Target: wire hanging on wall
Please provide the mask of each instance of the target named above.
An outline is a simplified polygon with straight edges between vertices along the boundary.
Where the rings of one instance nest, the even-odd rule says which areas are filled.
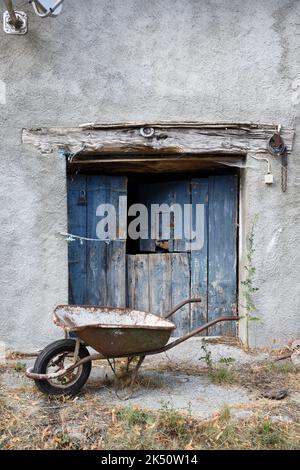
[[[80,241],[80,244],[83,244],[83,241],[104,242],[108,244],[111,242],[111,239],[107,238],[102,239],[100,238],[93,238],[85,237],[81,236],[66,232],[59,232],[58,234],[63,237],[64,237],[66,241],[70,242],[78,240]]]

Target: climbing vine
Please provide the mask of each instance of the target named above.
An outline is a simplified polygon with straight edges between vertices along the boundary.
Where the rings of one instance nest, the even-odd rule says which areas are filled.
[[[246,275],[245,279],[241,282],[244,299],[244,305],[242,305],[245,312],[244,318],[248,321],[259,320],[259,318],[253,315],[257,308],[256,307],[253,297],[254,293],[260,289],[254,286],[254,280],[256,269],[253,263],[253,259],[255,251],[254,241],[255,237],[255,227],[258,219],[258,215],[255,215],[251,227],[250,232],[248,236],[248,246],[246,258],[247,261],[245,266]]]

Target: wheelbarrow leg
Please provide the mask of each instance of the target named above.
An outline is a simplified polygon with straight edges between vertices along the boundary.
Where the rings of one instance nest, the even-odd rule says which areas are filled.
[[[132,372],[129,388],[129,392],[125,397],[121,397],[118,392],[118,390],[116,390],[116,394],[119,399],[123,400],[127,400],[132,397],[133,393],[133,389],[136,378],[139,370],[146,356],[147,355],[140,355],[137,363]]]
[[[146,356],[147,355],[141,355],[143,356],[139,356],[139,360],[138,360],[137,364],[133,370],[131,379],[130,388],[132,389],[136,378],[137,376],[138,371],[142,364]]]

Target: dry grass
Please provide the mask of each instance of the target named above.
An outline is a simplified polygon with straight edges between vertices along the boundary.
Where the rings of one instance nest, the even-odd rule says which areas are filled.
[[[102,447],[105,433],[107,428],[111,423],[111,411],[102,405],[95,397],[87,395],[74,398],[49,398],[42,396],[35,390],[22,390],[7,391],[2,388],[0,398],[0,449],[77,449],[81,448],[88,449],[97,449]]]
[[[227,360],[230,358],[226,358],[220,360],[218,365],[211,367],[192,366],[188,363],[174,364],[167,361],[159,363],[154,370],[162,373],[165,371],[183,373],[194,376],[208,376],[214,383],[223,384],[235,384],[243,386],[252,391],[260,392],[269,388],[286,388],[293,392],[300,392],[300,367],[292,364],[289,360],[285,361],[247,364],[243,365],[240,364],[236,365],[234,361]],[[149,366],[147,370],[153,370]]]
[[[190,373],[213,374],[210,379],[225,386],[234,382],[244,386],[253,392],[257,399],[246,405],[236,405],[230,409],[226,407],[211,419],[203,420],[196,419],[189,414],[182,414],[166,404],[157,412],[130,406],[112,408],[102,401],[101,394],[89,389],[84,393],[75,398],[47,398],[26,382],[18,387],[0,386],[0,449],[155,449],[300,449],[299,402],[291,396],[300,393],[299,370],[289,362],[281,362],[275,363],[246,365],[238,368],[233,365],[218,367],[214,370],[190,370]],[[269,388],[284,388],[288,388],[289,396],[280,402],[260,398],[261,392]],[[159,374],[150,380],[140,376],[138,386],[142,388],[154,388],[163,386]],[[247,418],[235,418],[231,410],[249,412]],[[16,374],[16,370],[23,368],[15,363],[13,367],[6,368],[6,374]],[[275,420],[273,416],[285,416],[286,420]],[[106,386],[113,386],[109,380]]]
[[[29,387],[23,387],[9,392],[2,387],[0,397],[0,449],[149,449],[300,449],[300,430],[298,425],[292,422],[285,423],[273,421],[262,413],[258,407],[251,417],[246,419],[237,419],[231,416],[230,410],[226,407],[210,420],[197,420],[189,414],[183,414],[165,404],[156,412],[130,406],[108,409],[101,401],[101,395],[90,392],[75,398],[62,398],[50,399]]]
[[[270,362],[272,363],[259,364],[255,364],[244,366],[240,366],[236,375],[239,384],[249,389],[256,391],[260,393],[271,388],[276,389],[285,388],[291,393],[300,392],[300,368],[295,366],[290,362]]]
[[[247,419],[237,420],[231,417],[230,410],[226,407],[212,419],[199,421],[193,418],[188,414],[183,414],[165,405],[157,413],[147,412],[136,407],[130,407],[117,412],[115,421],[109,430],[108,438],[104,443],[104,448],[120,450],[129,449],[133,450],[146,449],[165,449],[169,450],[178,449],[290,449],[300,449],[300,429],[296,424],[276,423],[268,418],[257,415]]]

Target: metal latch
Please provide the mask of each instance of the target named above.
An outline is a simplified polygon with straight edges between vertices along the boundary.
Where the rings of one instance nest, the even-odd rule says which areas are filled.
[[[156,239],[155,244],[156,249],[163,251],[169,251],[169,240],[157,240]]]
[[[78,205],[87,205],[87,199],[86,192],[85,190],[81,190],[80,193],[78,201]]]

